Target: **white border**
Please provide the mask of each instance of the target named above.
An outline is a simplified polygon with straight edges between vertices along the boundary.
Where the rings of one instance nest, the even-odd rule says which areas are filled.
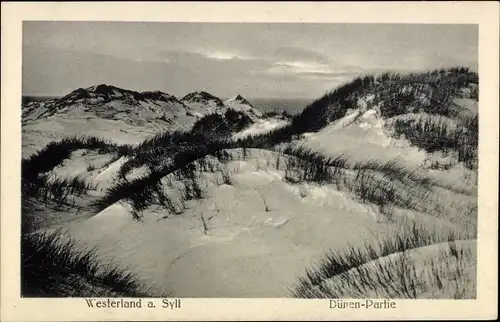
[[[305,320],[428,319],[484,319],[497,317],[497,293],[498,171],[498,128],[499,116],[498,81],[499,59],[499,6],[497,2],[408,2],[316,3],[312,2],[278,3],[253,2],[239,3],[228,2],[220,3],[150,3],[146,2],[108,3],[1,3],[2,19],[2,46],[1,175],[1,321],[27,321],[150,320]],[[19,295],[20,175],[21,144],[20,123],[21,89],[21,25],[23,20],[137,21],[267,22],[436,23],[462,23],[479,24],[480,123],[479,190],[478,299],[466,301],[444,300],[397,300],[397,310],[331,310],[327,300],[259,299],[183,299],[183,309],[176,310],[153,309],[149,310],[119,309],[102,310],[88,309],[83,299],[20,299]]]

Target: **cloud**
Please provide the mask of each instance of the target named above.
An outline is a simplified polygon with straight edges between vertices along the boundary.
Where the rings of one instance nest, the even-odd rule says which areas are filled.
[[[240,51],[226,50],[216,50],[204,48],[194,48],[196,49],[187,50],[185,51],[191,54],[195,54],[200,55],[206,58],[214,60],[220,60],[224,61],[229,60],[254,60],[259,58],[247,54]]]
[[[304,72],[313,71],[324,70],[328,69],[329,65],[305,61],[287,61],[283,62],[276,62],[276,65],[285,67],[294,70],[298,72]]]
[[[260,60],[268,62],[270,64],[277,64],[294,66],[298,68],[302,66],[305,68],[308,66],[324,66],[330,62],[324,55],[310,50],[297,47],[280,47],[271,53],[259,52],[255,50],[248,52],[229,50],[214,50],[203,48],[190,51],[190,53],[195,53],[200,54],[210,59],[219,60]]]
[[[201,52],[193,50],[157,50],[154,55],[158,57],[159,60],[166,59],[170,61],[172,65],[181,68],[186,68],[195,69],[199,72],[205,71],[211,73],[213,77],[227,77],[225,76],[237,77],[249,73],[253,71],[265,69],[272,65],[267,61],[253,57],[242,55],[238,53],[220,52]]]
[[[204,53],[205,57],[212,59],[219,60],[251,60],[256,59],[255,57],[245,56],[227,52],[213,52],[209,53]]]
[[[337,78],[348,74],[351,75],[359,72],[350,68],[338,67],[331,65],[319,63],[303,61],[285,61],[281,62],[277,62],[272,66],[260,72],[265,75],[274,76],[280,75],[281,76],[299,77],[303,76],[312,77],[333,78]]]
[[[178,49],[164,49],[158,50],[158,48],[150,47],[149,50],[155,53],[156,56],[165,59],[178,60],[182,58],[188,58],[201,60],[222,61],[245,61],[258,60],[258,58],[253,56],[234,51],[218,50],[211,50],[200,48]]]
[[[216,52],[212,53],[209,53],[205,55],[207,57],[212,59],[221,60],[227,60],[236,59],[237,57],[236,55],[228,53],[220,52]]]

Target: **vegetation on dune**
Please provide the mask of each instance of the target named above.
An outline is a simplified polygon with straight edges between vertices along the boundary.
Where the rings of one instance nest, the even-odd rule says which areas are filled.
[[[240,111],[236,111],[228,108],[224,115],[222,115],[215,113],[206,115],[195,123],[191,131],[194,134],[200,134],[211,137],[227,137],[234,133],[242,130],[253,123],[252,119],[246,114]]]
[[[26,159],[22,159],[21,172],[21,184],[23,204],[22,211],[23,221],[31,221],[32,211],[31,207],[24,207],[24,202],[28,200],[32,200],[58,210],[66,206],[74,206],[75,198],[84,195],[90,190],[94,188],[85,178],[75,177],[60,178],[50,175],[50,171],[70,157],[73,152],[80,149],[92,150],[101,153],[112,153],[116,156],[124,155],[130,151],[130,147],[117,145],[95,137],[69,137],[61,140],[50,143],[35,154]]]
[[[23,201],[30,199],[35,200],[43,204],[53,206],[57,209],[63,206],[70,206],[70,201],[76,197],[84,195],[90,190],[94,188],[85,178],[76,177],[58,178],[49,174],[51,170],[60,165],[67,159],[70,158],[73,152],[80,149],[91,150],[103,154],[111,153],[115,155],[111,160],[115,160],[121,156],[130,153],[131,149],[129,146],[121,146],[96,137],[86,136],[80,137],[70,137],[57,141],[52,142],[39,151],[28,158],[22,160],[21,171],[21,184]],[[31,209],[23,207],[23,216],[27,216]]]
[[[181,159],[185,158],[192,161],[192,155],[198,155],[203,156],[212,152],[205,153],[204,151],[216,151],[232,147],[234,144],[228,139],[213,137],[201,134],[194,134],[189,132],[175,131],[173,132],[166,132],[158,134],[144,141],[140,144],[134,147],[130,156],[120,169],[118,174],[119,178],[124,179],[129,172],[134,168],[142,166],[146,166],[154,172],[161,173],[173,163],[180,165],[185,164]],[[177,157],[177,161],[173,160]]]
[[[321,260],[308,269],[291,291],[293,296],[303,298],[342,298],[346,297],[361,298],[373,297],[392,298],[420,298],[424,297],[455,298],[475,298],[475,274],[470,272],[470,266],[474,261],[473,249],[460,248],[455,241],[471,239],[467,234],[458,234],[452,230],[440,233],[413,223],[412,225],[403,227],[396,233],[381,238],[376,242],[367,243],[362,247],[351,246],[341,252],[335,252],[331,251]],[[441,243],[449,243],[444,250],[438,250],[424,261],[418,261],[411,251],[426,246],[434,245]]]
[[[224,115],[215,114],[210,114],[205,116],[196,122],[190,132],[175,131],[173,132],[164,132],[147,139],[133,149],[130,157],[121,168],[118,177],[123,178],[134,168],[145,165],[149,168],[154,169],[160,169],[165,163],[176,155],[186,155],[193,151],[199,149],[203,150],[205,145],[209,145],[215,147],[208,150],[214,151],[222,149],[236,147],[236,143],[227,138],[232,133],[239,131],[243,129],[253,122],[246,114],[229,108]]]
[[[105,196],[95,203],[98,210],[102,210],[114,203],[121,200],[126,200],[130,201],[137,212],[144,210],[147,206],[156,201],[162,200],[161,179],[169,174],[179,171],[185,171],[188,168],[191,173],[193,170],[186,166],[195,161],[211,154],[224,162],[229,155],[222,150],[231,147],[231,142],[222,140],[220,141],[210,141],[206,137],[199,135],[194,136],[178,134],[177,138],[182,138],[187,140],[178,144],[173,144],[168,141],[172,148],[170,154],[166,155],[167,161],[150,168],[151,171],[146,175],[142,177],[130,180],[123,180],[107,190]],[[172,136],[166,135],[154,138],[151,140],[165,140],[175,138]],[[196,197],[200,194],[198,187],[193,183]],[[193,175],[188,177],[193,182]],[[196,138],[201,139],[196,142]],[[139,159],[138,162],[144,161]]]
[[[478,116],[476,115],[471,117],[467,116],[462,116],[455,121],[443,117],[437,118],[424,117],[395,119],[393,126],[394,130],[394,135],[398,138],[402,136],[409,140],[411,144],[430,153],[441,151],[445,152],[454,151],[458,154],[457,158],[459,162],[463,162],[468,168],[472,168],[477,167],[478,139],[479,130],[478,123]]]
[[[373,77],[366,76],[362,78],[357,78],[351,82],[345,84],[326,94],[305,107],[301,113],[292,116],[286,115],[290,120],[290,124],[286,126],[261,134],[246,137],[237,141],[238,146],[242,147],[265,148],[269,148],[277,144],[285,142],[289,142],[300,135],[307,132],[317,132],[330,123],[344,116],[349,109],[355,107],[357,99],[360,95],[368,90],[373,82]]]
[[[81,196],[87,193],[87,191],[93,188],[91,184],[87,182],[87,180],[77,177],[69,178],[56,178],[52,179],[45,175],[42,175],[33,180],[26,182],[23,187],[23,197],[33,197],[45,204],[54,203],[57,207],[69,203],[69,196]]]
[[[474,84],[478,85],[478,74],[466,68],[458,67],[457,68],[443,69],[425,73],[411,73],[407,74],[387,73],[375,76],[369,75],[357,78],[350,82],[345,84],[326,94],[309,105],[298,115],[293,117],[292,122],[290,126],[295,134],[317,131],[334,121],[344,116],[349,109],[355,108],[358,99],[368,94],[375,94],[372,104],[382,103],[380,110],[382,116],[387,118],[402,114],[420,111],[432,114],[436,114],[449,116],[454,114],[453,107],[451,100],[458,94],[461,88]]]
[[[289,146],[276,156],[277,169],[285,169],[285,179],[291,183],[312,182],[323,184],[334,184],[337,188],[351,193],[364,203],[369,203],[379,206],[381,214],[391,221],[393,208],[408,209],[440,217],[444,215],[453,216],[457,212],[462,213],[464,205],[453,204],[448,208],[444,207],[438,203],[434,194],[435,189],[439,188],[451,190],[455,193],[467,194],[461,191],[456,191],[436,180],[429,179],[416,169],[407,169],[399,165],[395,161],[383,162],[375,160],[369,160],[361,162],[352,162],[346,157],[342,155],[336,156],[326,156],[301,146]],[[477,204],[466,203],[469,210],[470,215],[477,214]],[[468,219],[473,220],[474,216]]]
[[[42,174],[51,170],[55,167],[61,164],[64,160],[69,158],[73,152],[80,149],[84,149],[96,151],[99,153],[116,153],[119,155],[124,155],[128,154],[130,150],[130,146],[121,146],[99,138],[88,136],[83,136],[81,137],[68,137],[58,141],[51,142],[42,149],[28,158],[22,160],[22,165],[21,172],[23,186],[32,182],[36,182],[37,178]]]
[[[469,88],[469,94],[465,96],[477,101],[478,97],[478,74],[466,68],[458,67],[459,68],[442,69],[427,73],[402,75],[394,74],[385,74],[381,76],[382,84],[386,83],[388,85],[377,88],[375,102],[381,102],[380,111],[382,116],[386,118],[396,117],[394,120],[387,123],[393,135],[397,138],[404,136],[413,145],[430,153],[438,151],[446,152],[455,151],[457,154],[456,158],[458,162],[463,162],[466,167],[473,169],[477,167],[478,129],[478,114],[473,112],[463,115],[460,109],[452,101],[463,96],[462,89]],[[423,117],[413,118],[397,117],[397,116],[410,113],[422,113]]]
[[[361,162],[352,162],[344,156],[329,157],[300,146],[289,146],[283,150],[275,153],[276,169],[285,171],[285,179],[291,183],[312,182],[323,184],[334,184],[340,189],[351,193],[365,203],[371,203],[380,207],[381,213],[389,219],[392,215],[392,208],[409,209],[438,216],[454,211],[458,211],[458,204],[449,209],[436,207],[433,189],[446,187],[438,181],[430,179],[415,169],[407,169],[394,162],[383,162],[372,160]],[[129,201],[133,207],[135,219],[141,219],[140,213],[153,204],[163,205],[172,213],[179,213],[178,209],[172,205],[172,201],[165,190],[165,177],[174,175],[185,184],[184,200],[203,198],[204,194],[197,181],[202,171],[220,172],[220,184],[233,184],[230,172],[222,170],[205,159],[210,156],[220,163],[226,163],[234,158],[245,159],[249,152],[249,148],[242,148],[240,157],[224,149],[226,145],[216,145],[196,146],[192,149],[173,154],[170,163],[166,163],[164,167],[152,170],[147,175],[131,180],[121,180],[106,191],[106,195],[96,202],[97,209],[101,210],[120,200]],[[267,167],[271,166],[269,161]],[[471,211],[478,208],[473,207]]]
[[[26,297],[92,297],[103,296],[107,297],[122,296],[144,297],[149,295],[137,281],[132,273],[111,265],[105,265],[97,259],[96,251],[76,248],[74,241],[66,238],[62,231],[40,233],[40,215],[40,201],[46,205],[55,205],[56,209],[64,205],[71,206],[68,202],[68,196],[82,195],[89,189],[90,185],[80,178],[48,180],[46,176],[42,176],[32,184],[27,192],[22,198],[21,223],[21,296]]]
[[[23,233],[21,240],[21,293],[23,297],[112,297],[116,296],[137,297],[149,296],[130,271],[108,265],[104,265],[99,261],[95,250],[79,249],[75,246],[74,240],[65,238],[61,230],[51,233]]]
[[[42,204],[53,206],[58,209],[65,205],[71,207],[70,197],[80,196],[86,194],[88,190],[94,188],[86,180],[78,177],[68,178],[55,178],[47,173],[71,156],[71,153],[79,149],[95,150],[99,153],[114,153],[118,155],[126,155],[129,151],[129,147],[121,146],[93,137],[70,137],[56,142],[52,142],[29,158],[22,160],[22,205],[21,214],[22,218],[21,255],[21,295],[25,297],[112,296],[135,296],[140,297],[148,295],[130,272],[111,266],[104,266],[98,261],[95,250],[81,250],[76,248],[73,240],[66,239],[61,231],[50,233],[36,233],[40,219],[37,214],[37,208]]]
[[[362,95],[372,88],[375,79],[371,76],[359,77],[350,82],[343,85],[326,94],[305,107],[301,113],[293,117],[290,125],[295,134],[301,134],[307,132],[314,132],[318,131],[330,123],[344,116],[349,109],[356,107],[357,99]]]
[[[473,92],[470,96],[477,99],[478,74],[467,68],[461,67],[454,67],[454,68],[435,70],[431,72],[423,73],[398,74],[394,73],[385,73],[378,78],[381,85],[383,85],[376,88],[376,101],[383,102],[381,109],[381,115],[387,118],[403,114],[415,112],[422,112],[439,115],[450,116],[455,116],[458,112],[456,108],[452,103],[453,99],[460,95],[460,89],[473,85]]]

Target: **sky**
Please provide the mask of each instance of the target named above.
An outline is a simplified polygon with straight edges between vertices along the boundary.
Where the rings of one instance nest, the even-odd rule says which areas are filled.
[[[205,91],[224,99],[240,94],[250,98],[315,98],[359,75],[395,71],[408,72],[460,65],[476,69],[478,64],[478,25],[374,24],[302,23],[218,23],[138,22],[38,22],[23,22],[23,95],[63,96],[75,89],[104,83],[138,91],[160,90],[179,97],[194,91]]]

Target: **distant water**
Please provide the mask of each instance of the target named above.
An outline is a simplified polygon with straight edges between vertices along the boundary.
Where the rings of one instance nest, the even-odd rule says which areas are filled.
[[[289,114],[297,114],[301,112],[306,106],[315,99],[294,98],[296,99],[280,98],[256,98],[247,100],[256,108],[263,112],[274,112],[281,113],[286,110]]]
[[[56,99],[61,97],[59,96],[33,96],[23,95],[22,98],[22,103],[23,105],[28,103],[31,102],[37,102],[51,100]]]

